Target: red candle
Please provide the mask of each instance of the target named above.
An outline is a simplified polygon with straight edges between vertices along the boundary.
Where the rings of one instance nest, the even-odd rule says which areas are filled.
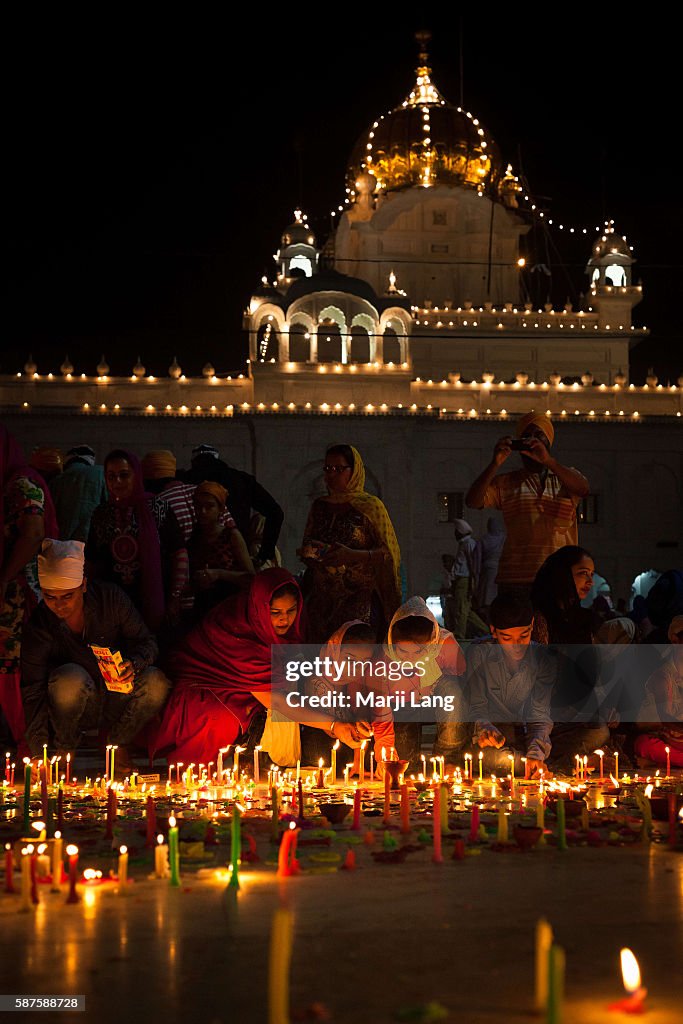
[[[153,848],[155,845],[157,830],[156,812],[154,800],[151,794],[147,796],[146,809],[146,847]]]
[[[385,771],[384,780],[385,785],[384,790],[384,813],[383,820],[384,824],[389,824],[390,820],[390,793],[391,779],[388,771],[385,766],[384,771]]]
[[[471,813],[471,820],[469,836],[469,841],[473,842],[477,841],[479,830],[480,809],[478,805],[473,805]]]
[[[342,867],[345,870],[356,870],[356,857],[355,852],[352,848],[348,848]]]
[[[432,859],[434,863],[443,863],[443,858],[441,850],[441,813],[440,809],[441,803],[441,788],[439,783],[433,787],[434,798],[433,809],[433,855]]]
[[[299,866],[296,857],[296,850],[299,828],[293,827],[294,823],[290,823],[290,828],[283,833],[279,848],[277,878],[289,877],[299,872]]]
[[[78,858],[78,847],[74,845],[70,845],[66,847],[66,852],[69,858],[69,892],[65,903],[78,903],[80,898],[76,890],[76,885]]]
[[[324,788],[325,786],[324,778],[323,761],[322,757],[319,761],[319,767],[317,781],[317,788]]]
[[[463,860],[465,856],[465,845],[464,840],[460,839],[456,839],[454,845],[453,859],[459,860]]]
[[[13,881],[13,853],[11,844],[7,843],[5,847],[5,887],[4,891],[8,893],[14,893],[16,890]]]
[[[400,830],[402,834],[406,834],[410,832],[410,811],[409,790],[408,786],[405,782],[401,787],[400,802],[400,807],[401,821]]]
[[[360,789],[357,788],[354,793],[353,814],[353,820],[352,829],[356,831],[360,830],[361,797]]]
[[[674,791],[667,794],[668,804],[668,814],[669,832],[668,839],[669,845],[674,846],[676,845],[676,829],[677,825],[676,810],[676,795]]]
[[[641,1014],[645,1011],[644,1002],[648,990],[641,987],[641,976],[638,961],[630,949],[623,947],[620,953],[623,983],[628,995],[622,999],[608,1005],[608,1010],[630,1014]]]

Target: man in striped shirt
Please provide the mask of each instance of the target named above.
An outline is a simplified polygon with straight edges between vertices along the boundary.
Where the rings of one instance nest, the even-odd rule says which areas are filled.
[[[551,455],[555,429],[549,418],[542,413],[530,412],[521,418],[518,424],[516,440],[509,436],[502,437],[496,444],[491,462],[473,483],[465,496],[465,504],[471,508],[498,508],[502,513],[507,534],[496,579],[499,589],[530,588],[536,573],[547,557],[560,547],[578,544],[578,535],[576,510],[579,502],[589,491],[589,481],[577,470],[563,465]],[[496,472],[516,449],[520,453],[524,468],[501,474]]]

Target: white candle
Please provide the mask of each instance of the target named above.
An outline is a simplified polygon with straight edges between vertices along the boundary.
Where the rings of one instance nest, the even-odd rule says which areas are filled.
[[[337,751],[340,746],[340,740],[337,739],[331,749],[331,785],[336,785],[337,767]]]
[[[259,752],[263,748],[259,745],[254,748],[254,782],[257,786],[260,782],[259,763]]]
[[[29,911],[32,909],[31,894],[30,859],[33,852],[33,846],[29,845],[21,850],[21,901],[20,911]]]
[[[47,844],[44,843],[38,846],[36,862],[36,876],[40,878],[46,878],[50,872],[50,859],[47,853],[48,848]]]
[[[300,772],[301,764],[300,760],[297,760],[296,771],[296,783],[298,784],[300,777]]]
[[[365,756],[365,748],[368,741],[364,740],[361,743],[359,754],[359,785],[364,784],[365,770],[364,764]]]

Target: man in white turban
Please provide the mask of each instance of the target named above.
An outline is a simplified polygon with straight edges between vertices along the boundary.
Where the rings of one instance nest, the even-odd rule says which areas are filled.
[[[159,646],[127,595],[115,584],[87,581],[84,574],[84,542],[45,539],[38,557],[38,574],[43,597],[25,627],[22,648],[22,696],[27,724],[26,741],[35,756],[50,742],[50,724],[57,754],[73,754],[84,731],[95,729],[108,733],[106,742],[118,745],[116,763],[121,772],[133,770],[126,748],[133,743],[147,722],[163,707],[171,685],[165,676],[154,664]]]

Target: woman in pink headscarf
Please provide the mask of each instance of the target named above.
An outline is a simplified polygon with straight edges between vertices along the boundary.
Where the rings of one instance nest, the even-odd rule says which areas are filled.
[[[21,636],[24,623],[40,598],[36,560],[44,536],[58,538],[57,520],[48,487],[38,471],[28,465],[19,444],[6,428],[0,424],[0,479],[2,490],[0,498],[0,704],[15,741],[20,744],[23,739],[25,725],[20,690],[20,666]]]
[[[115,583],[123,588],[141,613],[146,624],[152,632],[158,632],[165,617],[173,622],[178,620],[180,608],[180,596],[188,580],[188,559],[184,536],[172,509],[163,498],[145,492],[140,460],[131,452],[120,449],[109,453],[104,461],[105,480],[109,494],[109,501],[93,511],[85,553],[88,577]]]

